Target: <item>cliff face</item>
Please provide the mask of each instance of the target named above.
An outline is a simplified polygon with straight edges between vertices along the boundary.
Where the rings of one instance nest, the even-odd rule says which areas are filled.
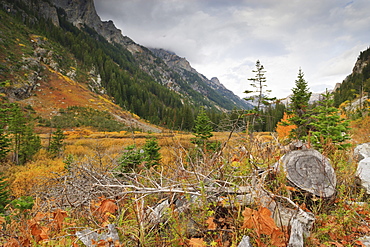
[[[66,19],[70,22],[75,26],[80,27],[86,25],[94,29],[98,33],[104,37],[110,42],[113,42],[121,44],[127,44],[133,41],[127,37],[123,37],[121,30],[117,29],[112,21],[102,21],[98,15],[96,11],[95,6],[93,0],[50,0],[55,6],[63,9],[67,14]]]

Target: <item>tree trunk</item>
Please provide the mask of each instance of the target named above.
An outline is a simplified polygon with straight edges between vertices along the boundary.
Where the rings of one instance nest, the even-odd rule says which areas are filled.
[[[289,182],[301,190],[311,193],[312,195],[324,198],[329,198],[335,194],[336,180],[336,175],[328,159],[316,150],[310,149],[305,150],[298,150],[292,151],[284,155],[279,161],[279,165],[284,171]]]

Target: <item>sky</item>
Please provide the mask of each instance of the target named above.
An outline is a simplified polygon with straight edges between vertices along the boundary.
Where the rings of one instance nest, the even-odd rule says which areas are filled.
[[[179,56],[187,59],[193,68],[208,78],[217,77],[224,86],[242,98],[248,96],[243,92],[251,89],[249,78],[254,78],[257,59],[264,66],[266,79],[266,89],[271,90],[270,96],[283,98],[291,94],[300,68],[311,91],[317,93],[323,92],[327,89],[333,89],[336,83],[341,82],[351,73],[360,52],[370,47],[370,1],[365,0],[205,0],[94,0],[97,12],[103,21],[112,20],[122,33],[141,45],[152,48],[161,48],[174,52]]]

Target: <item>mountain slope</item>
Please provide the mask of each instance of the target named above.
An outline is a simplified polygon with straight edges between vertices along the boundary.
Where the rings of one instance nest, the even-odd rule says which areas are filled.
[[[341,84],[337,86],[334,93],[334,97],[336,106],[338,106],[345,101],[349,100],[350,101],[354,99],[359,96],[363,97],[364,92],[370,92],[370,47],[367,50],[360,52],[359,56],[355,64],[351,74],[346,77]]]
[[[250,109],[252,106],[244,100],[241,99],[232,92],[225,87],[216,77],[211,78],[211,80],[207,79],[206,77],[195,70],[186,59],[178,56],[174,53],[163,49],[159,49],[151,48],[151,50],[155,56],[162,59],[168,66],[179,74],[184,80],[188,82],[192,89],[200,92],[211,100],[219,105],[223,105],[229,110],[236,106],[238,106],[243,109]]]
[[[234,108],[241,108],[245,109],[250,107],[249,105],[224,87],[214,87],[210,80],[198,73],[195,69],[191,68],[189,62],[182,58],[177,57],[177,60],[182,62],[177,64],[169,64],[165,58],[163,64],[158,58],[164,59],[160,52],[164,50],[152,49],[150,50],[134,42],[129,38],[122,35],[121,30],[117,29],[112,21],[101,21],[100,17],[98,16],[94,7],[93,0],[78,1],[56,0],[52,0],[55,6],[65,9],[67,20],[77,26],[81,26],[86,25],[93,29],[99,34],[103,36],[108,42],[120,44],[128,50],[136,59],[140,65],[140,68],[153,77],[156,81],[185,96],[189,96],[191,101],[199,101],[201,105],[205,105],[211,107],[214,105],[220,110],[230,110]],[[192,75],[184,75],[184,71],[190,72]],[[199,77],[200,80],[194,82],[194,77]],[[186,85],[190,83],[190,88]]]
[[[5,97],[11,102],[17,102],[22,106],[35,112],[40,122],[51,121],[54,117],[59,115],[62,110],[74,106],[86,107],[109,113],[118,121],[124,124],[129,128],[134,128],[146,131],[159,132],[160,129],[141,120],[112,102],[111,98],[107,96],[101,86],[99,77],[92,71],[87,72],[79,69],[79,64],[67,50],[52,41],[41,35],[37,35],[30,29],[25,26],[11,15],[7,14],[1,8],[0,16],[0,101]],[[91,90],[93,88],[101,93],[96,93]]]
[[[209,80],[191,68],[186,70],[182,67],[176,68],[171,66],[160,58],[155,56],[152,51],[133,42],[130,38],[123,36],[111,21],[102,22],[96,12],[92,0],[78,0],[74,1],[60,0],[36,0],[32,1],[22,0],[0,0],[1,4],[8,14],[18,19],[22,23],[26,24],[33,35],[40,35],[51,41],[61,49],[66,49],[71,56],[66,56],[43,47],[38,47],[39,51],[32,51],[41,54],[27,59],[31,61],[40,59],[57,72],[79,83],[85,81],[94,92],[111,96],[118,105],[154,123],[173,128],[184,126],[191,130],[192,122],[200,106],[204,106],[210,110],[221,112],[233,109],[248,108],[247,104],[232,93],[215,80]],[[28,78],[4,78],[4,80],[17,81],[17,86],[6,92],[13,92],[13,96],[19,99],[27,98],[33,92],[39,70],[28,74]],[[22,80],[31,80],[29,74],[33,74],[33,82],[29,86],[26,82],[20,88],[18,82]]]

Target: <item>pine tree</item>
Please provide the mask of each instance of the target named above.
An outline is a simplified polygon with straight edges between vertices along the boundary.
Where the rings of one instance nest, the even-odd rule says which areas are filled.
[[[291,101],[287,112],[290,116],[289,120],[285,124],[290,125],[294,125],[297,127],[292,130],[292,137],[296,139],[305,139],[309,132],[310,128],[309,100],[312,94],[309,90],[308,85],[304,78],[304,74],[301,69],[299,69],[297,81],[296,79],[295,84],[295,88],[292,89],[293,94],[291,97]]]
[[[0,103],[0,161],[4,160],[8,153],[9,153],[10,149],[9,149],[11,144],[10,139],[6,131],[6,127],[8,123],[8,109],[6,104],[4,103]]]
[[[195,125],[193,129],[194,134],[195,138],[192,139],[192,143],[203,146],[206,144],[207,140],[213,136],[212,131],[213,131],[212,124],[209,118],[204,109],[202,107],[195,121]]]
[[[12,143],[13,158],[13,162],[18,165],[24,164],[26,162],[31,159],[34,154],[41,148],[41,142],[39,136],[35,134],[32,127],[30,123],[27,124],[27,119],[24,115],[21,109],[18,105],[14,104],[10,110],[9,125],[9,131],[12,137],[11,139]]]
[[[63,146],[63,142],[65,138],[65,136],[60,128],[58,128],[53,134],[51,140],[48,150],[53,156],[59,156],[61,151],[62,151]]]
[[[250,94],[252,93],[255,94],[244,99],[248,101],[252,101],[256,103],[255,109],[249,111],[247,115],[252,115],[252,127],[254,130],[258,121],[260,125],[262,121],[262,112],[263,108],[272,103],[276,98],[272,98],[268,97],[271,90],[264,89],[268,86],[265,84],[266,80],[264,66],[257,59],[256,66],[256,70],[252,70],[255,74],[254,78],[247,79],[253,82],[250,85],[255,89],[251,90],[247,90],[243,93]]]
[[[161,155],[158,151],[162,148],[158,145],[158,140],[157,142],[156,138],[150,138],[148,139],[147,139],[145,144],[143,147],[145,157],[144,160],[145,161],[147,162],[146,166],[149,167],[151,167],[155,165],[159,165],[159,161],[161,160]]]
[[[325,145],[332,143],[339,148],[342,149],[350,146],[350,143],[343,143],[350,138],[348,134],[349,129],[349,125],[348,121],[340,117],[340,113],[338,109],[334,107],[334,103],[333,94],[326,91],[326,93],[322,94],[322,99],[318,102],[317,106],[313,109],[312,118],[313,120],[311,124],[312,126],[312,130],[310,134],[310,139],[311,143],[314,147],[319,149],[323,149]]]
[[[8,188],[8,184],[5,178],[6,177],[1,176],[0,179],[0,213],[3,213],[4,211],[5,206],[10,202],[9,198],[10,196],[10,192]]]

